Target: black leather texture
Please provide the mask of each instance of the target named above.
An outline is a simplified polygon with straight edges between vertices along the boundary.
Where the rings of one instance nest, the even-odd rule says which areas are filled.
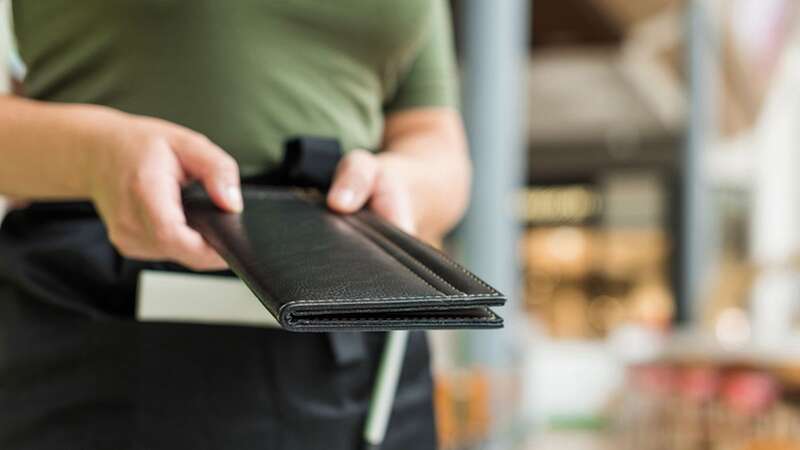
[[[371,331],[412,329],[499,328],[504,322],[489,307],[506,303],[503,295],[437,250],[400,230],[368,211],[362,211],[352,215],[337,215],[325,208],[323,196],[316,190],[281,187],[245,186],[243,190],[245,208],[242,214],[225,213],[214,206],[201,188],[184,191],[184,205],[189,224],[200,232],[229,264],[233,272],[244,281],[284,329],[295,331]]]

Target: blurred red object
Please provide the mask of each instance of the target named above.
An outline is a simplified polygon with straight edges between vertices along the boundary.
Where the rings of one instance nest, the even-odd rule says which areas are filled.
[[[718,370],[712,367],[707,366],[685,367],[678,376],[678,388],[679,392],[683,398],[700,403],[704,403],[712,401],[717,395],[720,388],[720,374]]]
[[[775,378],[766,373],[753,371],[737,371],[728,375],[723,379],[721,392],[723,401],[734,411],[742,415],[751,416],[761,414],[770,408],[777,400],[779,396],[779,386]]]

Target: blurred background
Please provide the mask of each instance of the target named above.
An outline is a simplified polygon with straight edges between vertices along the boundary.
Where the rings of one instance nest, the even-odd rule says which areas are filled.
[[[678,449],[773,450],[800,449],[800,32],[800,4],[795,0],[452,0],[462,78],[463,108],[476,168],[472,207],[463,223],[448,240],[447,250],[512,298],[500,312],[508,323],[502,332],[432,332],[441,449]],[[7,10],[0,16],[0,71],[23,77],[7,28]]]

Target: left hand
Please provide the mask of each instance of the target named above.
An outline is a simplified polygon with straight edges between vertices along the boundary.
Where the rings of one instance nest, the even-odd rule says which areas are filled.
[[[387,159],[364,150],[354,150],[345,155],[338,165],[331,188],[327,196],[327,206],[338,213],[353,213],[367,206],[378,215],[413,236],[417,231],[417,223],[412,206],[411,191],[399,170],[395,170]]]

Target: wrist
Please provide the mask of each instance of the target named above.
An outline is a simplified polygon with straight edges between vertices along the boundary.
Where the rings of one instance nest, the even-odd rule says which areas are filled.
[[[108,156],[111,138],[119,131],[119,127],[114,125],[122,117],[124,113],[105,107],[93,105],[68,105],[66,113],[73,124],[70,141],[76,150],[75,170],[78,175],[76,181],[77,189],[88,197],[94,199],[99,183],[98,179],[101,174],[108,170],[108,164],[104,162]]]

